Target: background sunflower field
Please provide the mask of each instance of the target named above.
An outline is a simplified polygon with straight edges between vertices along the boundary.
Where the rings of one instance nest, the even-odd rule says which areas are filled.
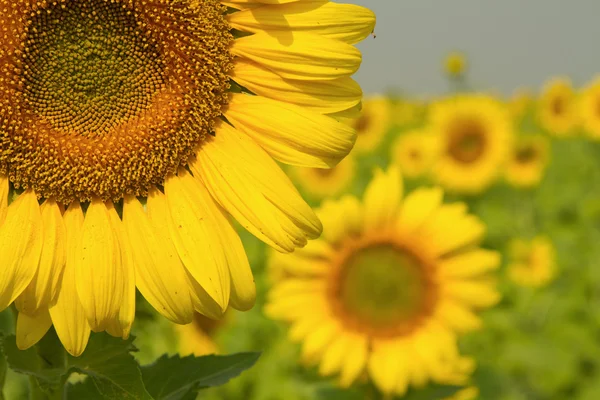
[[[463,202],[471,213],[481,220],[487,232],[481,246],[501,253],[501,266],[491,274],[500,294],[500,301],[481,312],[482,326],[459,337],[459,351],[475,363],[466,381],[456,385],[430,384],[410,388],[404,395],[384,395],[362,375],[350,388],[341,388],[335,377],[321,377],[317,368],[302,357],[301,345],[292,341],[289,326],[271,318],[266,311],[269,295],[280,272],[271,267],[271,249],[238,226],[256,280],[257,305],[248,312],[229,310],[223,320],[214,321],[198,315],[191,325],[176,326],[158,316],[140,295],[134,332],[137,351],[132,354],[144,366],[163,354],[199,355],[261,352],[255,365],[224,385],[202,391],[197,398],[244,400],[404,399],[411,400],[444,399],[525,400],[600,399],[600,111],[600,82],[592,75],[574,78],[546,65],[545,82],[532,81],[528,87],[516,80],[500,82],[512,88],[504,94],[482,83],[490,68],[481,73],[475,53],[457,51],[462,42],[457,39],[453,46],[434,52],[426,69],[443,88],[438,95],[427,94],[436,87],[426,87],[419,93],[414,87],[410,71],[399,71],[383,64],[378,71],[363,69],[356,80],[369,81],[368,73],[377,75],[371,86],[364,85],[365,95],[359,117],[339,116],[339,120],[358,129],[358,140],[351,154],[331,171],[286,167],[286,171],[309,205],[317,209],[327,201],[349,195],[361,198],[377,170],[399,167],[406,193],[425,187],[442,186],[446,202]],[[26,396],[27,379],[8,371],[5,380],[5,394],[8,399]],[[387,24],[361,47],[367,60],[375,42],[395,31]],[[10,310],[0,314],[0,323],[9,331],[13,326]],[[5,366],[0,363],[0,377],[4,376]]]

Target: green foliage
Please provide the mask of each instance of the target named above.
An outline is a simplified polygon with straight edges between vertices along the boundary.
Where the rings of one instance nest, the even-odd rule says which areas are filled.
[[[155,400],[182,400],[187,399],[199,389],[216,386],[224,384],[241,372],[251,367],[258,359],[259,353],[239,353],[231,356],[222,356],[210,355],[202,357],[187,356],[182,358],[177,355],[171,357],[164,355],[157,360],[153,364],[142,367],[144,384]]]
[[[14,335],[2,337],[2,351],[0,361],[0,383],[2,383],[7,366],[13,371],[30,377],[30,397],[37,399],[55,399],[154,400],[189,400],[195,398],[198,390],[208,387],[223,384],[254,364],[258,358],[258,353],[247,353],[228,356],[185,357],[185,358],[162,356],[152,364],[141,367],[131,354],[137,350],[133,345],[133,336],[126,340],[112,337],[104,333],[92,335],[85,351],[80,357],[73,357],[65,351],[55,333],[51,331],[35,346],[26,350],[18,350]]]

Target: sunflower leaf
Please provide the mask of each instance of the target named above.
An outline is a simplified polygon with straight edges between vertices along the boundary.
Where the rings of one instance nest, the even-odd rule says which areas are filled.
[[[444,385],[440,384],[430,384],[425,387],[417,389],[409,389],[407,393],[403,396],[398,398],[404,400],[419,400],[442,399],[451,396],[455,394],[459,391],[465,388],[464,386]]]
[[[3,347],[1,341],[0,343],[0,400],[4,400],[4,385],[5,383],[8,366],[5,354],[4,353]],[[0,340],[3,337],[0,333]]]
[[[127,340],[112,337],[105,333],[92,335],[86,349],[82,355],[78,357],[67,356],[67,367],[70,372],[76,372],[87,375],[87,381],[91,381],[104,399],[125,399],[148,400],[153,399],[145,389],[139,365],[130,353],[137,350],[132,343],[135,338],[131,337]],[[73,390],[81,390],[81,386]],[[69,387],[67,391],[73,391]]]
[[[35,378],[40,389],[51,398],[59,392],[66,377],[63,378],[66,372],[62,366],[55,367],[39,354],[34,347],[24,350],[19,350],[16,345],[16,340],[14,335],[3,337],[2,342],[3,353],[6,358],[7,366],[15,372],[27,375]]]
[[[260,353],[240,353],[232,355],[222,356],[213,355],[198,357],[190,356],[184,357],[163,355],[153,363],[142,367],[143,379],[150,394],[157,400],[182,400],[190,398],[195,398],[195,394],[199,389],[221,385],[233,378],[252,366],[258,359]]]

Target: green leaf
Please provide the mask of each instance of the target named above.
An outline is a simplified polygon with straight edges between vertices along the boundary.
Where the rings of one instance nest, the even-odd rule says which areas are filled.
[[[466,387],[462,386],[445,385],[437,384],[429,384],[423,388],[410,388],[404,396],[398,397],[398,399],[407,400],[421,400],[442,399],[453,395]]]
[[[67,399],[74,399],[97,400],[104,400],[104,398],[98,389],[95,385],[92,379],[86,379],[83,381],[72,384],[68,384],[65,389]]]
[[[113,399],[117,400],[134,399],[150,400],[152,398],[145,388],[139,366],[130,352],[137,351],[132,344],[133,336],[126,340],[115,338],[105,333],[92,335],[85,351],[80,357],[68,356],[67,365],[69,372],[74,371],[87,375],[89,380],[94,384],[104,399]]]
[[[142,367],[143,380],[149,393],[157,400],[180,400],[193,398],[196,391],[203,388],[222,385],[245,370],[251,367],[258,359],[260,353],[239,353],[234,355],[220,356],[213,355],[200,357],[189,356],[182,358],[177,355],[171,357],[164,355],[153,363]]]
[[[63,366],[56,367],[40,356],[35,346],[26,350],[19,350],[16,345],[15,335],[10,335],[2,339],[2,345],[6,358],[7,364],[13,371],[27,375],[36,379],[40,389],[52,398],[59,392],[66,377],[63,378],[65,371]]]
[[[8,366],[5,354],[1,342],[0,343],[0,400],[4,400],[4,385],[5,383]],[[2,335],[0,335],[0,338],[2,338]]]
[[[36,380],[40,389],[51,398],[59,397],[63,391],[63,386],[73,372],[78,372],[88,376],[84,384],[68,385],[67,392],[71,393],[86,389],[92,385],[103,399],[134,399],[149,400],[153,399],[144,388],[139,366],[130,353],[136,350],[132,344],[133,338],[126,340],[119,338],[114,338],[104,333],[91,335],[86,351],[79,357],[73,357],[67,354],[52,329],[36,346],[26,350],[19,350],[16,346],[15,336],[5,337],[2,342],[9,366],[13,371],[31,376]],[[83,398],[76,395],[70,398],[76,399]]]

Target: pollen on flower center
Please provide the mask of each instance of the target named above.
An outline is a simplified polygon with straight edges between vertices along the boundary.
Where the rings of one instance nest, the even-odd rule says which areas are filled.
[[[470,163],[476,161],[483,153],[485,149],[485,139],[484,130],[485,128],[475,121],[466,120],[464,121],[458,121],[451,128],[448,145],[448,153],[456,160],[463,163]]]
[[[61,0],[54,2],[38,0],[0,0],[0,25],[4,27],[4,34],[0,39],[0,172],[8,174],[15,187],[33,188],[41,197],[53,197],[65,203],[75,200],[85,201],[95,197],[118,200],[127,194],[144,195],[154,185],[161,184],[167,175],[186,163],[196,147],[213,128],[214,121],[227,101],[228,72],[231,68],[230,43],[232,38],[219,0],[206,0],[200,5],[193,1],[151,0]]]
[[[342,318],[351,328],[377,336],[398,336],[410,333],[418,324],[421,319],[429,315],[435,304],[437,296],[436,287],[430,275],[428,266],[411,252],[394,244],[383,243],[371,245],[358,250],[346,258],[332,282],[331,293],[336,310]]]

